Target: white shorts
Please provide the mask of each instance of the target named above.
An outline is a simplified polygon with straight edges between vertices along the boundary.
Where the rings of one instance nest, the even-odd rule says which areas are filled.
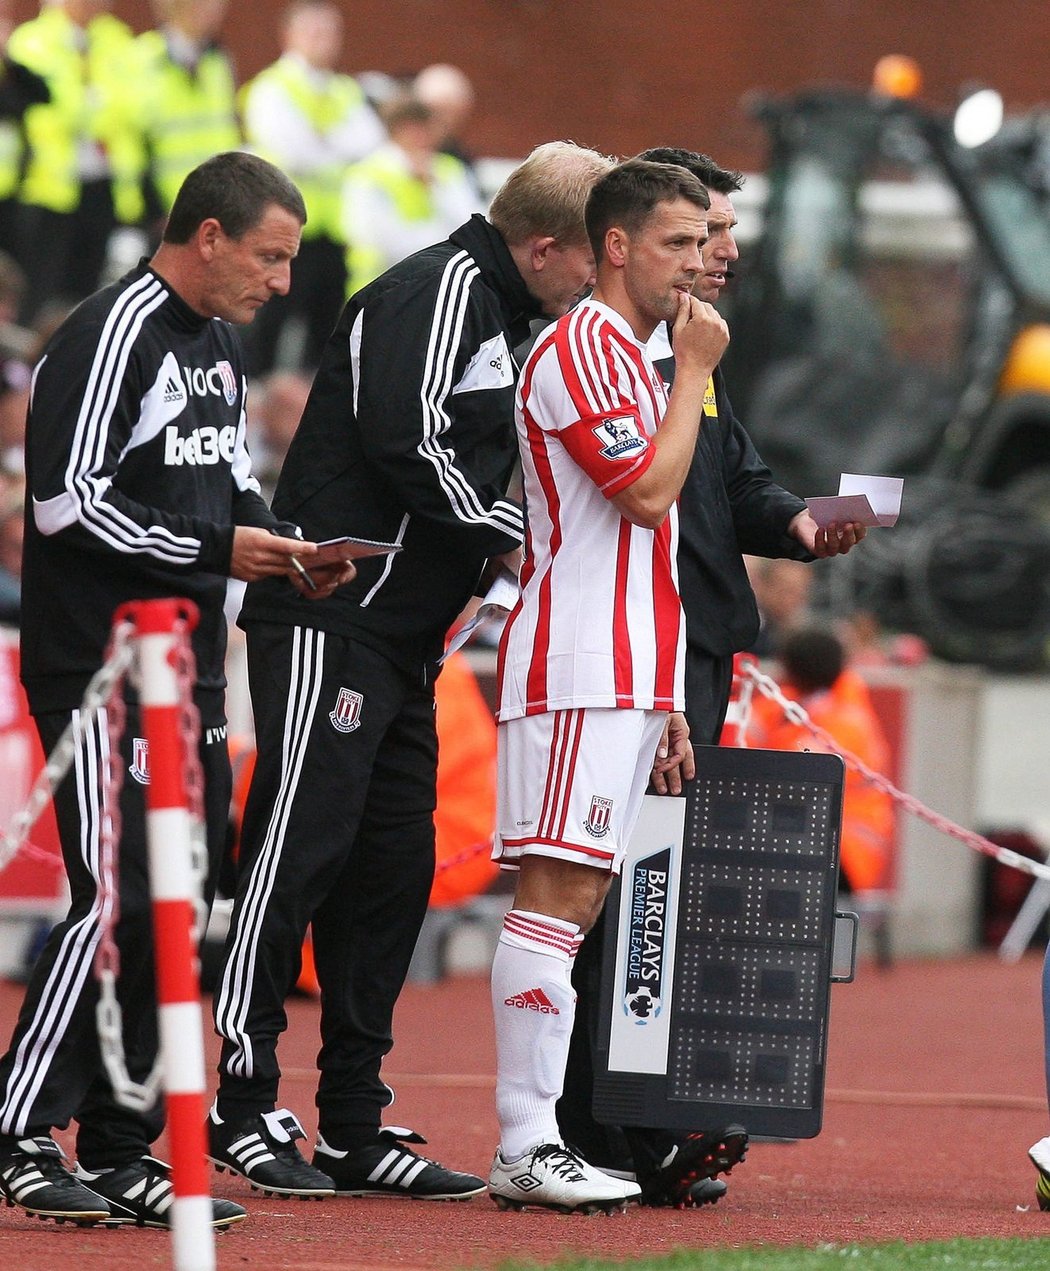
[[[630,709],[596,708],[561,710],[505,721],[498,728],[497,832],[492,857],[504,867],[515,868],[524,855],[542,855],[618,872],[639,812],[667,716],[666,712]]]

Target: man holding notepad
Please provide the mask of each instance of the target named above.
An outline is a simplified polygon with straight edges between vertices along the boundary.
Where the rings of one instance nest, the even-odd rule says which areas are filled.
[[[527,337],[530,319],[564,314],[593,281],[594,262],[582,219],[587,193],[611,162],[568,142],[540,146],[503,184],[486,219],[476,215],[449,238],[401,263],[351,298],[328,344],[275,492],[274,512],[300,527],[310,543],[356,562],[356,578],[322,603],[310,604],[288,587],[249,586],[240,622],[245,627],[258,756],[244,817],[238,889],[215,1005],[216,1028],[223,1040],[216,1101],[209,1117],[210,1159],[265,1191],[284,1196],[393,1194],[425,1199],[466,1199],[484,1190],[484,1181],[417,1156],[408,1145],[425,1141],[408,1129],[381,1126],[381,1113],[394,1099],[379,1070],[392,1043],[391,1018],[426,910],[433,875],[436,762],[433,686],[447,631],[477,587],[488,562],[516,568],[523,535],[522,511],[505,494],[517,453],[513,427],[514,347]],[[322,995],[318,1141],[311,1164],[297,1150],[303,1131],[293,1112],[276,1109],[280,1073],[275,1050],[285,1023],[283,1000],[298,976],[301,942],[309,923]]]

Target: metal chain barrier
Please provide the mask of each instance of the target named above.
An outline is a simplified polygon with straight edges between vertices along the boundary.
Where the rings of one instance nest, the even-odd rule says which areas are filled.
[[[100,988],[96,1019],[101,1055],[117,1103],[132,1110],[146,1111],[154,1105],[160,1089],[162,1069],[159,1055],[144,1083],[135,1082],[128,1071],[123,1040],[122,1009],[116,994],[120,970],[120,954],[114,937],[120,914],[119,885],[117,879],[117,856],[122,828],[120,799],[124,778],[121,744],[126,728],[126,709],[122,691],[122,680],[114,683],[106,714],[108,741],[107,759],[103,779],[103,814],[100,837],[99,899],[100,905],[100,934],[94,965]],[[134,662],[129,665],[129,674],[134,675]]]
[[[789,721],[802,727],[821,742],[826,750],[841,757],[848,767],[859,773],[870,783],[887,793],[897,804],[935,829],[980,853],[1036,878],[1050,880],[1050,864],[1036,861],[995,843],[981,835],[958,825],[898,788],[885,776],[873,770],[857,756],[839,745],[829,733],[812,721],[802,706],[786,697],[775,680],[761,672],[751,659],[742,659],[740,673],[758,692],[778,705]]]
[[[124,778],[121,744],[126,728],[126,708],[122,692],[123,676],[112,684],[106,715],[108,745],[103,787],[99,877],[100,933],[94,965],[101,992],[95,1012],[101,1058],[110,1080],[116,1103],[133,1110],[145,1111],[152,1107],[160,1090],[161,1069],[159,1056],[143,1084],[135,1082],[128,1071],[123,1040],[122,1008],[117,997],[117,983],[120,972],[120,954],[114,937],[120,914],[119,886],[117,880],[117,855],[122,827],[120,799]],[[132,653],[127,669],[129,676],[134,675],[134,651],[131,645],[132,626],[124,623]]]
[[[0,872],[19,851],[57,861],[53,855],[27,845],[29,832],[73,762],[80,732],[88,729],[106,705],[109,754],[105,773],[101,849],[100,903],[103,926],[95,962],[101,990],[97,1013],[101,1053],[118,1103],[141,1111],[153,1106],[161,1085],[160,1059],[142,1084],[134,1081],[128,1072],[123,1044],[122,1013],[116,994],[120,958],[113,935],[119,916],[119,892],[115,882],[116,851],[120,835],[119,797],[124,778],[120,748],[126,715],[120,687],[134,660],[131,623],[115,627],[106,659],[86,690],[79,718],[64,731],[32,788],[26,804],[0,836]],[[812,721],[803,707],[785,696],[775,680],[761,672],[754,660],[743,658],[740,666],[737,705],[741,733],[745,735],[754,690],[773,701],[791,722],[805,729],[829,752],[839,755],[848,767],[888,794],[896,804],[947,836],[980,853],[1038,879],[1050,881],[1050,863],[1037,862],[958,825],[905,792],[839,744],[831,734]],[[207,920],[202,884],[208,869],[202,769],[199,756],[200,720],[192,695],[196,667],[186,625],[179,624],[176,651],[187,793],[189,798],[194,855],[193,868],[197,895],[195,937],[199,942]],[[459,866],[490,850],[492,842],[480,842],[437,864],[437,873]]]
[[[134,673],[135,655],[132,623],[125,622],[115,625],[103,664],[88,684],[78,715],[66,728],[38,776],[22,809],[13,818],[7,831],[0,831],[0,872],[19,852],[61,867],[61,859],[28,843],[29,833],[73,763],[79,745],[103,712],[108,744],[102,779],[102,818],[100,828],[99,896],[100,934],[94,964],[101,991],[96,1013],[101,1055],[118,1103],[135,1110],[148,1110],[155,1102],[162,1082],[160,1057],[143,1083],[134,1081],[128,1071],[123,1040],[122,1010],[117,995],[121,959],[114,935],[120,914],[117,862],[121,831],[120,796],[124,779],[121,745],[126,726],[126,710],[122,689],[125,677]],[[203,884],[208,870],[203,775],[199,754],[200,720],[192,695],[196,667],[186,622],[177,625],[176,659],[180,701],[180,728],[184,743],[184,776],[189,801],[196,900],[194,938],[199,943],[207,921]]]
[[[24,805],[0,836],[0,872],[19,852],[61,867],[61,859],[28,843],[29,833],[72,765],[79,745],[103,712],[109,750],[102,775],[99,884],[100,937],[95,956],[95,971],[101,988],[96,1013],[101,1055],[118,1104],[137,1110],[147,1110],[155,1103],[161,1084],[160,1056],[144,1082],[135,1082],[128,1071],[123,1041],[122,1012],[117,994],[121,958],[114,936],[120,912],[117,860],[121,830],[120,796],[124,778],[121,744],[126,726],[126,709],[121,689],[126,675],[134,674],[135,654],[132,623],[125,622],[115,625],[102,668],[90,680],[77,716],[64,731],[37,778]],[[199,943],[208,920],[203,893],[208,861],[204,808],[204,782],[199,753],[200,719],[193,697],[195,666],[187,622],[177,624],[176,656],[180,703],[180,729],[184,743],[184,778],[188,794],[193,852],[192,871],[196,887],[194,939]]]
[[[19,851],[61,865],[61,861],[51,853],[27,844],[29,833],[72,764],[76,752],[78,729],[90,726],[113,692],[115,684],[122,679],[134,656],[130,640],[130,628],[126,623],[123,628],[115,628],[105,663],[92,678],[85,692],[80,712],[80,724],[71,722],[58,741],[33,785],[23,808],[13,817],[7,830],[0,830],[0,873]]]
[[[126,728],[126,710],[118,679],[109,686],[112,696],[108,711],[109,749],[103,806],[107,809],[102,825],[100,884],[102,930],[94,964],[100,985],[100,997],[96,1012],[101,1055],[118,1104],[142,1112],[154,1105],[162,1084],[163,1058],[159,1051],[153,1067],[143,1082],[136,1082],[128,1071],[123,1041],[122,1014],[116,991],[121,962],[114,935],[119,916],[119,888],[116,882],[116,856],[121,830],[119,802],[124,776],[120,745]],[[175,666],[180,702],[180,732],[183,743],[184,780],[188,799],[193,857],[191,864],[195,895],[193,941],[199,945],[207,922],[203,885],[207,870],[207,847],[204,811],[204,781],[199,752],[200,716],[192,697],[196,675],[188,622],[181,620],[175,626]]]

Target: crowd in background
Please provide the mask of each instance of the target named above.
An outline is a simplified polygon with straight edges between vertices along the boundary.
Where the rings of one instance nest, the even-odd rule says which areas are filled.
[[[344,39],[342,8],[329,0],[291,0],[280,19],[278,60],[242,84],[220,36],[229,0],[150,0],[156,26],[138,35],[114,13],[112,0],[42,0],[37,17],[15,25],[8,0],[0,2],[0,623],[17,623],[24,485],[22,442],[31,371],[49,336],[73,306],[155,249],[171,200],[187,172],[214,152],[251,148],[282,167],[302,189],[309,214],[289,296],[274,298],[245,332],[248,373],[252,376],[250,441],[265,491],[270,492],[323,346],[348,294],[418,248],[440,240],[485,204],[459,135],[475,101],[471,85],[459,68],[439,63],[403,80],[376,73],[354,77],[340,72]]]
[[[248,426],[254,469],[269,500],[300,417],[325,342],[348,296],[405,256],[445,237],[487,203],[461,136],[475,103],[470,81],[456,66],[435,63],[402,80],[377,72],[343,74],[344,26],[341,8],[330,0],[291,0],[280,18],[280,56],[251,80],[240,84],[220,35],[229,0],[151,0],[157,26],[137,36],[113,11],[113,0],[42,0],[38,16],[13,26],[8,0],[0,0],[0,461],[0,624],[17,625],[24,499],[23,440],[31,371],[49,336],[73,306],[155,249],[170,204],[186,173],[210,155],[228,149],[250,148],[283,168],[302,190],[309,216],[287,296],[274,296],[242,333],[251,378]],[[774,657],[791,633],[809,622],[810,568],[792,560],[752,561],[749,568],[764,623],[754,653]],[[849,662],[912,661],[916,650],[888,646],[871,615],[856,614],[837,634]],[[823,684],[803,696],[831,691]],[[241,596],[231,594],[231,615]]]

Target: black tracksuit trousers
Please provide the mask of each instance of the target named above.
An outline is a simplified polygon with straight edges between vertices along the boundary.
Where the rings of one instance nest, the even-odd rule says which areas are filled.
[[[146,1114],[117,1105],[101,1059],[96,1018],[99,987],[93,963],[104,926],[99,893],[104,765],[110,749],[105,710],[80,735],[74,764],[55,792],[54,804],[71,898],[68,914],[53,928],[31,974],[9,1049],[0,1061],[0,1151],[22,1138],[44,1135],[77,1119],[77,1159],[88,1169],[115,1167],[144,1156],[163,1127],[164,1113],[160,1102]],[[117,854],[119,917],[114,934],[121,961],[116,993],[121,1007],[125,1053],[130,1077],[142,1082],[154,1064],[158,1037],[145,811],[142,759],[132,743],[143,735],[136,706],[129,705],[121,744],[123,780],[120,802],[121,833]],[[231,786],[223,692],[203,692],[195,697],[201,712],[200,755],[204,770],[205,808],[210,865],[206,899],[212,898],[216,873],[227,843]],[[50,753],[75,712],[56,712],[34,718],[46,754]]]
[[[287,1021],[283,1002],[299,975],[302,941],[309,923],[322,997],[318,1128],[328,1143],[344,1149],[375,1139],[382,1110],[394,1097],[379,1075],[382,1060],[392,1046],[392,1015],[426,910],[434,871],[434,827],[437,751],[433,688],[417,682],[376,651],[349,638],[302,627],[253,622],[248,631],[248,660],[258,753],[245,813],[234,910],[215,1002],[216,1029],[223,1038],[217,1113],[232,1122],[275,1107],[280,1075],[276,1048]]]

